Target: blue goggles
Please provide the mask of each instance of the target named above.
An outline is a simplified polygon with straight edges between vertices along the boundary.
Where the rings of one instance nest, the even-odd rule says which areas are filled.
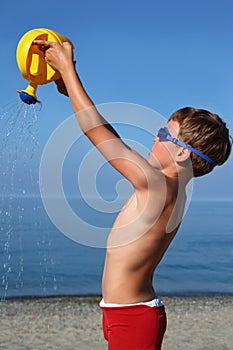
[[[204,154],[195,149],[179,140],[175,138],[173,138],[166,127],[164,127],[159,129],[157,136],[161,142],[168,141],[170,141],[182,147],[187,149],[192,152],[196,154],[211,164],[211,165],[216,166],[216,162]]]

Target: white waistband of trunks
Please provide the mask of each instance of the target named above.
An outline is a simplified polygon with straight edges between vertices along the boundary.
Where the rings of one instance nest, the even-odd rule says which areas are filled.
[[[146,306],[153,307],[155,306],[160,307],[164,305],[163,301],[158,297],[156,297],[152,300],[147,302],[142,302],[130,304],[119,304],[109,303],[105,303],[103,299],[102,299],[100,303],[99,302],[100,307],[120,307],[131,306],[142,305]]]

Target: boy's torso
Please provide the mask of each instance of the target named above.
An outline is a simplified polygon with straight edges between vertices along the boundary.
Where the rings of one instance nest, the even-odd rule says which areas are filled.
[[[183,213],[185,202],[185,195],[178,194],[173,182],[167,187],[166,196],[162,195],[159,189],[153,193],[134,193],[120,212],[109,235],[102,285],[103,298],[105,302],[121,304],[134,303],[150,300],[156,295],[152,285],[153,274],[156,267],[162,258],[178,229]]]

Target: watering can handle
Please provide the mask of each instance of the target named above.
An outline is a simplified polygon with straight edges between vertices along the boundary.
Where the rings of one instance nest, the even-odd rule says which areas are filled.
[[[57,43],[61,44],[66,41],[70,42],[71,41],[64,36],[52,30],[47,29],[43,28],[38,28],[40,29],[34,29],[26,33],[21,39],[18,45],[16,55],[18,65],[21,72],[23,76],[26,80],[30,80],[29,74],[28,72],[29,68],[28,55],[32,49],[32,45],[33,41],[37,39],[40,40],[46,40],[54,42],[59,42]],[[36,47],[38,46],[33,46],[33,51],[40,56],[43,57],[43,53]]]
[[[16,56],[18,65],[21,72],[24,78],[27,80],[29,79],[28,72],[28,54],[30,50],[33,41],[37,38],[42,35],[45,39],[46,40],[48,35],[47,34],[43,34],[38,30],[35,30],[28,32],[26,36],[25,34],[20,41],[17,48]]]
[[[16,52],[16,58],[18,66],[24,79],[28,80],[30,82],[28,86],[25,90],[17,90],[20,94],[21,99],[28,104],[39,102],[36,96],[36,92],[37,86],[49,83],[49,82],[58,80],[61,76],[59,72],[54,70],[44,59],[44,54],[37,46],[32,44],[34,40],[45,40],[61,44],[64,42],[69,42],[72,44],[69,39],[62,35],[52,30],[43,28],[38,28],[29,31],[22,37],[18,44]]]

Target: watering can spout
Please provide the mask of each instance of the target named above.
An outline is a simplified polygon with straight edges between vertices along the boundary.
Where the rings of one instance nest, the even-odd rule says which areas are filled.
[[[41,102],[37,99],[36,94],[37,85],[32,83],[30,83],[25,90],[17,90],[22,101],[27,104],[31,105],[32,104],[39,103]]]
[[[66,41],[71,42],[67,38],[60,34],[52,30],[43,28],[40,28],[31,30],[25,34],[21,39],[18,44],[16,55],[17,63],[20,71],[21,71],[23,78],[29,81],[28,87],[24,90],[18,90],[18,92],[22,101],[28,104],[34,104],[40,102],[36,96],[36,90],[38,85],[42,85],[54,81],[58,80],[60,77],[60,73],[47,64],[44,58],[44,54],[40,51],[36,45],[32,45],[34,40],[46,40],[54,42],[61,44]]]

